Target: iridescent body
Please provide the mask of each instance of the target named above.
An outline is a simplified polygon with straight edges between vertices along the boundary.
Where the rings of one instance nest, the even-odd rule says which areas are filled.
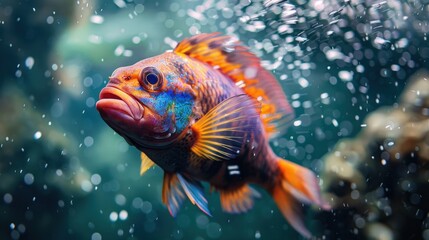
[[[284,94],[273,76],[260,66],[259,59],[237,41],[215,34],[201,34],[181,42],[174,51],[140,61],[130,66],[119,68],[113,73],[108,84],[101,92],[97,108],[105,121],[117,132],[142,152],[142,173],[155,163],[165,171],[163,193],[163,200],[172,215],[176,215],[183,201],[186,196],[203,211],[210,214],[200,181],[206,181],[220,193],[223,211],[234,213],[246,212],[253,207],[253,200],[260,195],[247,184],[252,183],[258,184],[271,193],[282,212],[295,228],[308,238],[310,234],[303,224],[300,212],[300,201],[317,204],[322,207],[327,207],[320,198],[319,188],[314,174],[310,171],[276,156],[269,146],[269,139],[283,133],[293,114]]]

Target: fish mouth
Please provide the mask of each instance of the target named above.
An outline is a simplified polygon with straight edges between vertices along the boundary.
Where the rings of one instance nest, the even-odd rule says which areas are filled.
[[[109,86],[105,86],[100,93],[99,100],[96,104],[96,108],[100,113],[102,117],[107,123],[112,122],[119,126],[126,127],[128,123],[133,125],[139,122],[143,119],[144,113],[144,108],[140,102],[136,99],[123,91],[115,87]]]
[[[99,101],[96,102],[96,107],[104,121],[119,134],[126,139],[128,143],[137,147],[143,147],[158,148],[167,146],[175,140],[175,136],[177,135],[175,127],[171,126],[167,129],[159,129],[149,126],[155,126],[158,121],[159,123],[159,117],[149,108],[144,105],[137,99],[111,84],[109,84],[100,92]]]

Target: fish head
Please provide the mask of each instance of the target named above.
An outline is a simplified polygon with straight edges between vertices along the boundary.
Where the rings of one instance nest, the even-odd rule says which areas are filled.
[[[193,118],[195,95],[189,80],[189,75],[185,73],[182,67],[184,64],[182,57],[170,52],[140,61],[130,66],[122,67],[115,70],[110,77],[108,83],[101,91],[96,107],[104,121],[119,134],[126,139],[129,144],[134,145],[138,148],[162,148],[176,141],[189,126]]]

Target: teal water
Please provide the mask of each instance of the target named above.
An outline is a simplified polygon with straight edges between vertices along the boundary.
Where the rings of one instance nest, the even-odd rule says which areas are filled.
[[[99,93],[113,70],[173,48],[181,39],[202,32],[219,32],[236,36],[263,60],[263,65],[276,75],[297,115],[287,133],[271,143],[278,155],[322,173],[324,164],[324,155],[330,153],[339,140],[356,137],[367,124],[363,121],[369,113],[384,106],[395,106],[410,77],[419,70],[429,68],[428,21],[429,8],[427,1],[368,1],[364,3],[353,1],[230,1],[192,0],[140,1],[124,0],[102,1],[49,1],[1,0],[0,5],[0,196],[0,239],[286,239],[301,238],[284,219],[269,195],[264,192],[251,211],[240,215],[222,213],[217,192],[207,195],[213,217],[206,216],[187,201],[176,218],[172,218],[161,202],[162,169],[154,167],[143,176],[139,176],[140,154],[103,122],[95,108]],[[362,224],[347,225],[348,220],[358,218],[347,210],[337,213],[321,214],[316,209],[306,208],[306,224],[317,237],[329,239],[364,238],[366,229]],[[419,231],[412,239],[429,239],[426,196],[419,194],[417,207],[422,211],[415,216]],[[378,217],[364,216],[366,222],[377,221]],[[401,216],[392,204],[393,217]],[[396,196],[385,196],[393,203]],[[426,169],[427,163],[416,167]],[[401,228],[407,229],[407,223],[402,223]]]

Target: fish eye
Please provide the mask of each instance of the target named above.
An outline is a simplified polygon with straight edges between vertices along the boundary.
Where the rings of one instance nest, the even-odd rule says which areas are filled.
[[[140,77],[140,83],[146,90],[151,91],[155,91],[159,90],[162,86],[163,82],[163,77],[162,75],[156,68],[152,67],[147,67],[142,70]]]
[[[146,81],[150,84],[154,85],[158,83],[159,80],[158,76],[152,73],[150,73],[146,75]]]

